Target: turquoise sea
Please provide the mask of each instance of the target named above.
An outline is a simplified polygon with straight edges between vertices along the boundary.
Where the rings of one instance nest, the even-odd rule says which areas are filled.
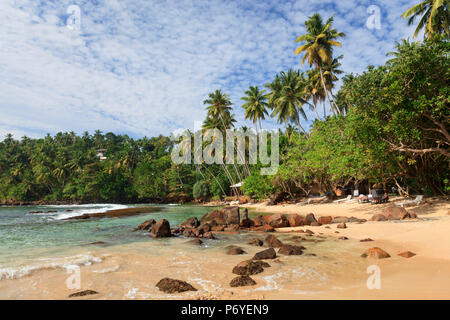
[[[173,227],[188,218],[195,216],[200,217],[214,208],[207,207],[184,205],[130,205],[108,204],[89,204],[85,205],[63,205],[8,207],[0,207],[0,279],[15,278],[27,273],[30,265],[48,264],[52,265],[52,259],[65,257],[78,252],[81,247],[97,243],[108,246],[112,246],[144,241],[148,241],[148,234],[140,232],[131,232],[131,230],[144,221],[152,218],[156,220],[166,218]],[[106,218],[83,220],[63,220],[67,218],[84,214],[139,206],[152,206],[159,207],[162,211],[120,218]],[[81,260],[86,259],[87,264],[92,257],[77,256]],[[29,214],[34,211],[41,211],[44,213],[34,214]],[[80,264],[85,261],[75,261]]]

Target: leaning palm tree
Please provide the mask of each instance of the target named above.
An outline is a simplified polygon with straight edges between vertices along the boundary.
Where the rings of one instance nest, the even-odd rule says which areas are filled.
[[[424,32],[425,36],[429,38],[434,34],[441,34],[445,33],[449,37],[450,35],[449,27],[450,23],[450,0],[425,0],[405,11],[402,15],[404,19],[408,18],[408,25],[413,25],[417,17],[420,19],[414,34],[415,39],[423,28]]]
[[[265,120],[265,115],[268,115],[267,108],[268,107],[267,98],[265,95],[266,90],[261,90],[257,87],[250,86],[249,90],[245,91],[246,96],[240,99],[247,102],[242,105],[245,110],[245,119],[251,119],[254,125],[256,126],[256,123],[259,122],[260,131],[261,129],[262,131],[261,120]]]
[[[297,38],[296,42],[305,43],[295,50],[296,55],[304,53],[304,56],[301,62],[302,66],[307,59],[310,67],[314,65],[319,70],[323,87],[325,91],[327,99],[334,114],[335,114],[334,106],[332,104],[329,97],[323,74],[323,70],[324,66],[332,62],[333,48],[335,46],[341,47],[342,45],[336,39],[345,37],[344,32],[339,32],[335,29],[332,29],[334,18],[329,18],[324,24],[320,14],[316,13],[305,22],[307,33]]]

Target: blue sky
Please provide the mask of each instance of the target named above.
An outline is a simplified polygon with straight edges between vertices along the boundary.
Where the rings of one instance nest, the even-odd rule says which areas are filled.
[[[300,68],[300,58],[292,53],[298,45],[294,41],[304,30],[304,21],[316,11],[326,18],[335,14],[335,28],[348,34],[336,55],[343,54],[342,69],[346,72],[359,73],[370,64],[377,65],[386,62],[386,55],[401,38],[412,37],[414,27],[408,27],[400,15],[417,2],[401,0],[357,1],[342,0],[252,1],[190,1],[182,0],[162,1],[140,0],[1,0],[0,5],[0,137],[12,132],[16,138],[26,135],[36,137],[61,131],[92,132],[98,128],[104,132],[126,133],[134,137],[151,136],[170,133],[181,128],[193,128],[195,121],[201,121],[205,116],[203,101],[209,92],[219,88],[231,96],[239,124],[245,124],[240,99],[249,85],[262,86],[271,80],[277,72],[291,68]],[[67,28],[67,10],[70,5],[76,5],[81,9],[80,31]],[[381,11],[381,29],[371,29],[365,27],[369,15],[366,8],[375,4]],[[267,121],[262,125],[268,129],[275,125],[274,121]]]

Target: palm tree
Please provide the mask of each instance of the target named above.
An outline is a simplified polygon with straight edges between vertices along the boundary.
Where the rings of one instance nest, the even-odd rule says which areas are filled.
[[[335,29],[332,29],[334,18],[330,17],[324,24],[320,14],[316,13],[305,22],[307,33],[297,38],[296,42],[305,43],[295,50],[296,55],[304,53],[304,56],[301,62],[302,66],[307,59],[310,67],[314,65],[319,70],[323,87],[325,91],[327,99],[334,114],[335,113],[334,108],[330,100],[323,75],[323,67],[332,62],[333,47],[336,46],[341,47],[342,45],[336,39],[345,37],[344,32],[339,32]]]
[[[416,18],[420,19],[414,34],[415,39],[423,28],[424,30],[425,36],[429,38],[434,34],[441,34],[445,33],[448,37],[450,34],[449,28],[450,22],[450,0],[425,0],[405,11],[401,16],[406,20],[409,16],[408,25],[413,25]]]
[[[332,90],[334,87],[334,83],[339,80],[338,79],[337,75],[339,75],[343,73],[344,72],[338,68],[342,65],[341,64],[338,60],[342,59],[343,55],[338,56],[340,57],[334,58],[333,58],[331,62],[323,67],[323,75],[325,83],[325,84],[333,99],[332,101],[336,110],[340,113],[340,110],[337,105]]]
[[[250,86],[249,90],[245,91],[246,96],[240,99],[247,102],[241,106],[245,109],[245,119],[251,119],[255,126],[258,121],[260,129],[262,131],[261,120],[265,120],[265,115],[268,115],[267,108],[268,107],[267,98],[265,95],[266,90],[261,90],[257,87]]]
[[[225,123],[225,119],[230,117],[230,112],[232,109],[232,104],[228,95],[221,92],[221,90],[217,90],[213,93],[210,93],[207,99],[203,101],[203,105],[207,105],[207,116],[214,120],[214,121],[218,119],[222,122],[223,128],[225,130],[230,128]]]
[[[319,72],[315,69],[307,70],[307,78],[305,91],[307,96],[312,100],[315,114],[317,119],[320,120],[320,116],[319,116],[317,108],[317,103],[325,101],[325,92],[322,86]],[[326,117],[325,111],[323,116]]]
[[[275,83],[266,85],[266,87],[271,87],[277,91],[269,94],[269,100],[272,106],[273,111],[271,117],[277,116],[277,122],[287,124],[291,121],[295,121],[298,126],[300,132],[301,129],[306,135],[306,132],[300,124],[300,115],[306,120],[308,119],[303,108],[304,103],[310,105],[307,101],[307,96],[305,88],[306,86],[306,80],[304,74],[299,71],[290,70],[287,72],[281,72],[279,77],[276,76]]]

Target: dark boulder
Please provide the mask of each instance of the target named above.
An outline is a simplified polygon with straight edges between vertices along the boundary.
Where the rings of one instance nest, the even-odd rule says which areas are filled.
[[[177,293],[189,291],[197,291],[197,289],[195,288],[190,284],[184,281],[174,279],[166,278],[162,278],[156,285],[157,288],[162,291],[166,293]]]
[[[280,228],[289,227],[289,222],[285,215],[279,214],[276,214],[269,216],[271,218],[268,218],[268,224],[273,227],[276,228]]]
[[[155,238],[164,237],[171,237],[171,231],[169,222],[165,219],[163,219],[154,224],[151,230],[150,236]]]
[[[293,245],[285,244],[279,249],[278,253],[280,254],[287,255],[299,255],[303,254],[303,250],[304,248],[303,246],[299,246]]]
[[[276,257],[276,253],[274,249],[273,248],[269,248],[269,249],[264,250],[255,254],[253,258],[253,260],[260,260],[271,259],[275,259]]]
[[[396,207],[389,207],[384,209],[382,213],[388,220],[403,220],[411,217],[408,211],[404,208],[395,206]]]
[[[268,235],[264,241],[265,242],[267,246],[272,247],[281,247],[283,244],[278,238],[273,235]]]
[[[416,255],[416,254],[410,251],[406,251],[401,253],[400,253],[397,255],[405,258],[410,258]]]
[[[234,224],[239,225],[240,221],[239,207],[233,206],[235,207],[225,207],[220,210],[216,210],[206,214],[200,219],[200,223],[210,223],[214,222],[219,225],[223,225]]]
[[[240,227],[243,228],[251,228],[254,224],[254,222],[252,220],[248,219],[243,219],[240,224]]]
[[[324,225],[331,224],[333,219],[331,216],[321,216],[320,218],[319,216],[318,222],[322,225]]]
[[[263,216],[261,215],[253,219],[254,225],[256,227],[263,226],[264,224]]]
[[[188,241],[185,243],[196,245],[202,245],[203,243],[203,241],[199,240],[201,239],[195,238],[193,239]]]
[[[256,283],[253,279],[248,276],[244,275],[245,276],[239,276],[231,280],[230,285],[232,287],[251,286],[256,285]]]
[[[303,226],[305,222],[303,217],[297,214],[291,214],[287,217],[290,228],[291,227],[294,227]]]
[[[197,228],[200,224],[200,223],[197,218],[198,217],[192,217],[187,219],[178,225],[181,227],[190,228]]]
[[[389,258],[390,256],[388,253],[380,248],[376,247],[374,247],[369,249],[364,253],[363,253],[362,257],[374,258],[379,259]]]
[[[253,238],[248,244],[256,246],[263,246],[263,241],[257,238]]]
[[[229,255],[239,255],[246,254],[246,252],[240,247],[232,245],[226,247],[227,253]]]
[[[140,224],[135,228],[132,230],[135,231],[140,230],[151,231],[152,228],[155,223],[156,225],[156,221],[154,219],[150,219]]]
[[[80,297],[90,295],[98,294],[99,293],[93,290],[83,290],[85,291],[81,291],[74,293],[71,294],[67,297],[71,298],[76,297]]]
[[[348,223],[349,221],[350,220],[346,217],[334,217],[332,221],[333,224],[340,223]]]
[[[262,261],[247,260],[240,263],[235,266],[232,271],[234,274],[241,275],[252,275],[261,273],[265,270],[263,269],[271,266],[266,262]]]
[[[312,222],[317,222],[317,221],[313,213],[309,213],[311,214],[307,214],[305,218],[305,225],[311,225]]]
[[[387,221],[388,219],[382,214],[376,214],[372,216],[371,220],[374,221]]]

